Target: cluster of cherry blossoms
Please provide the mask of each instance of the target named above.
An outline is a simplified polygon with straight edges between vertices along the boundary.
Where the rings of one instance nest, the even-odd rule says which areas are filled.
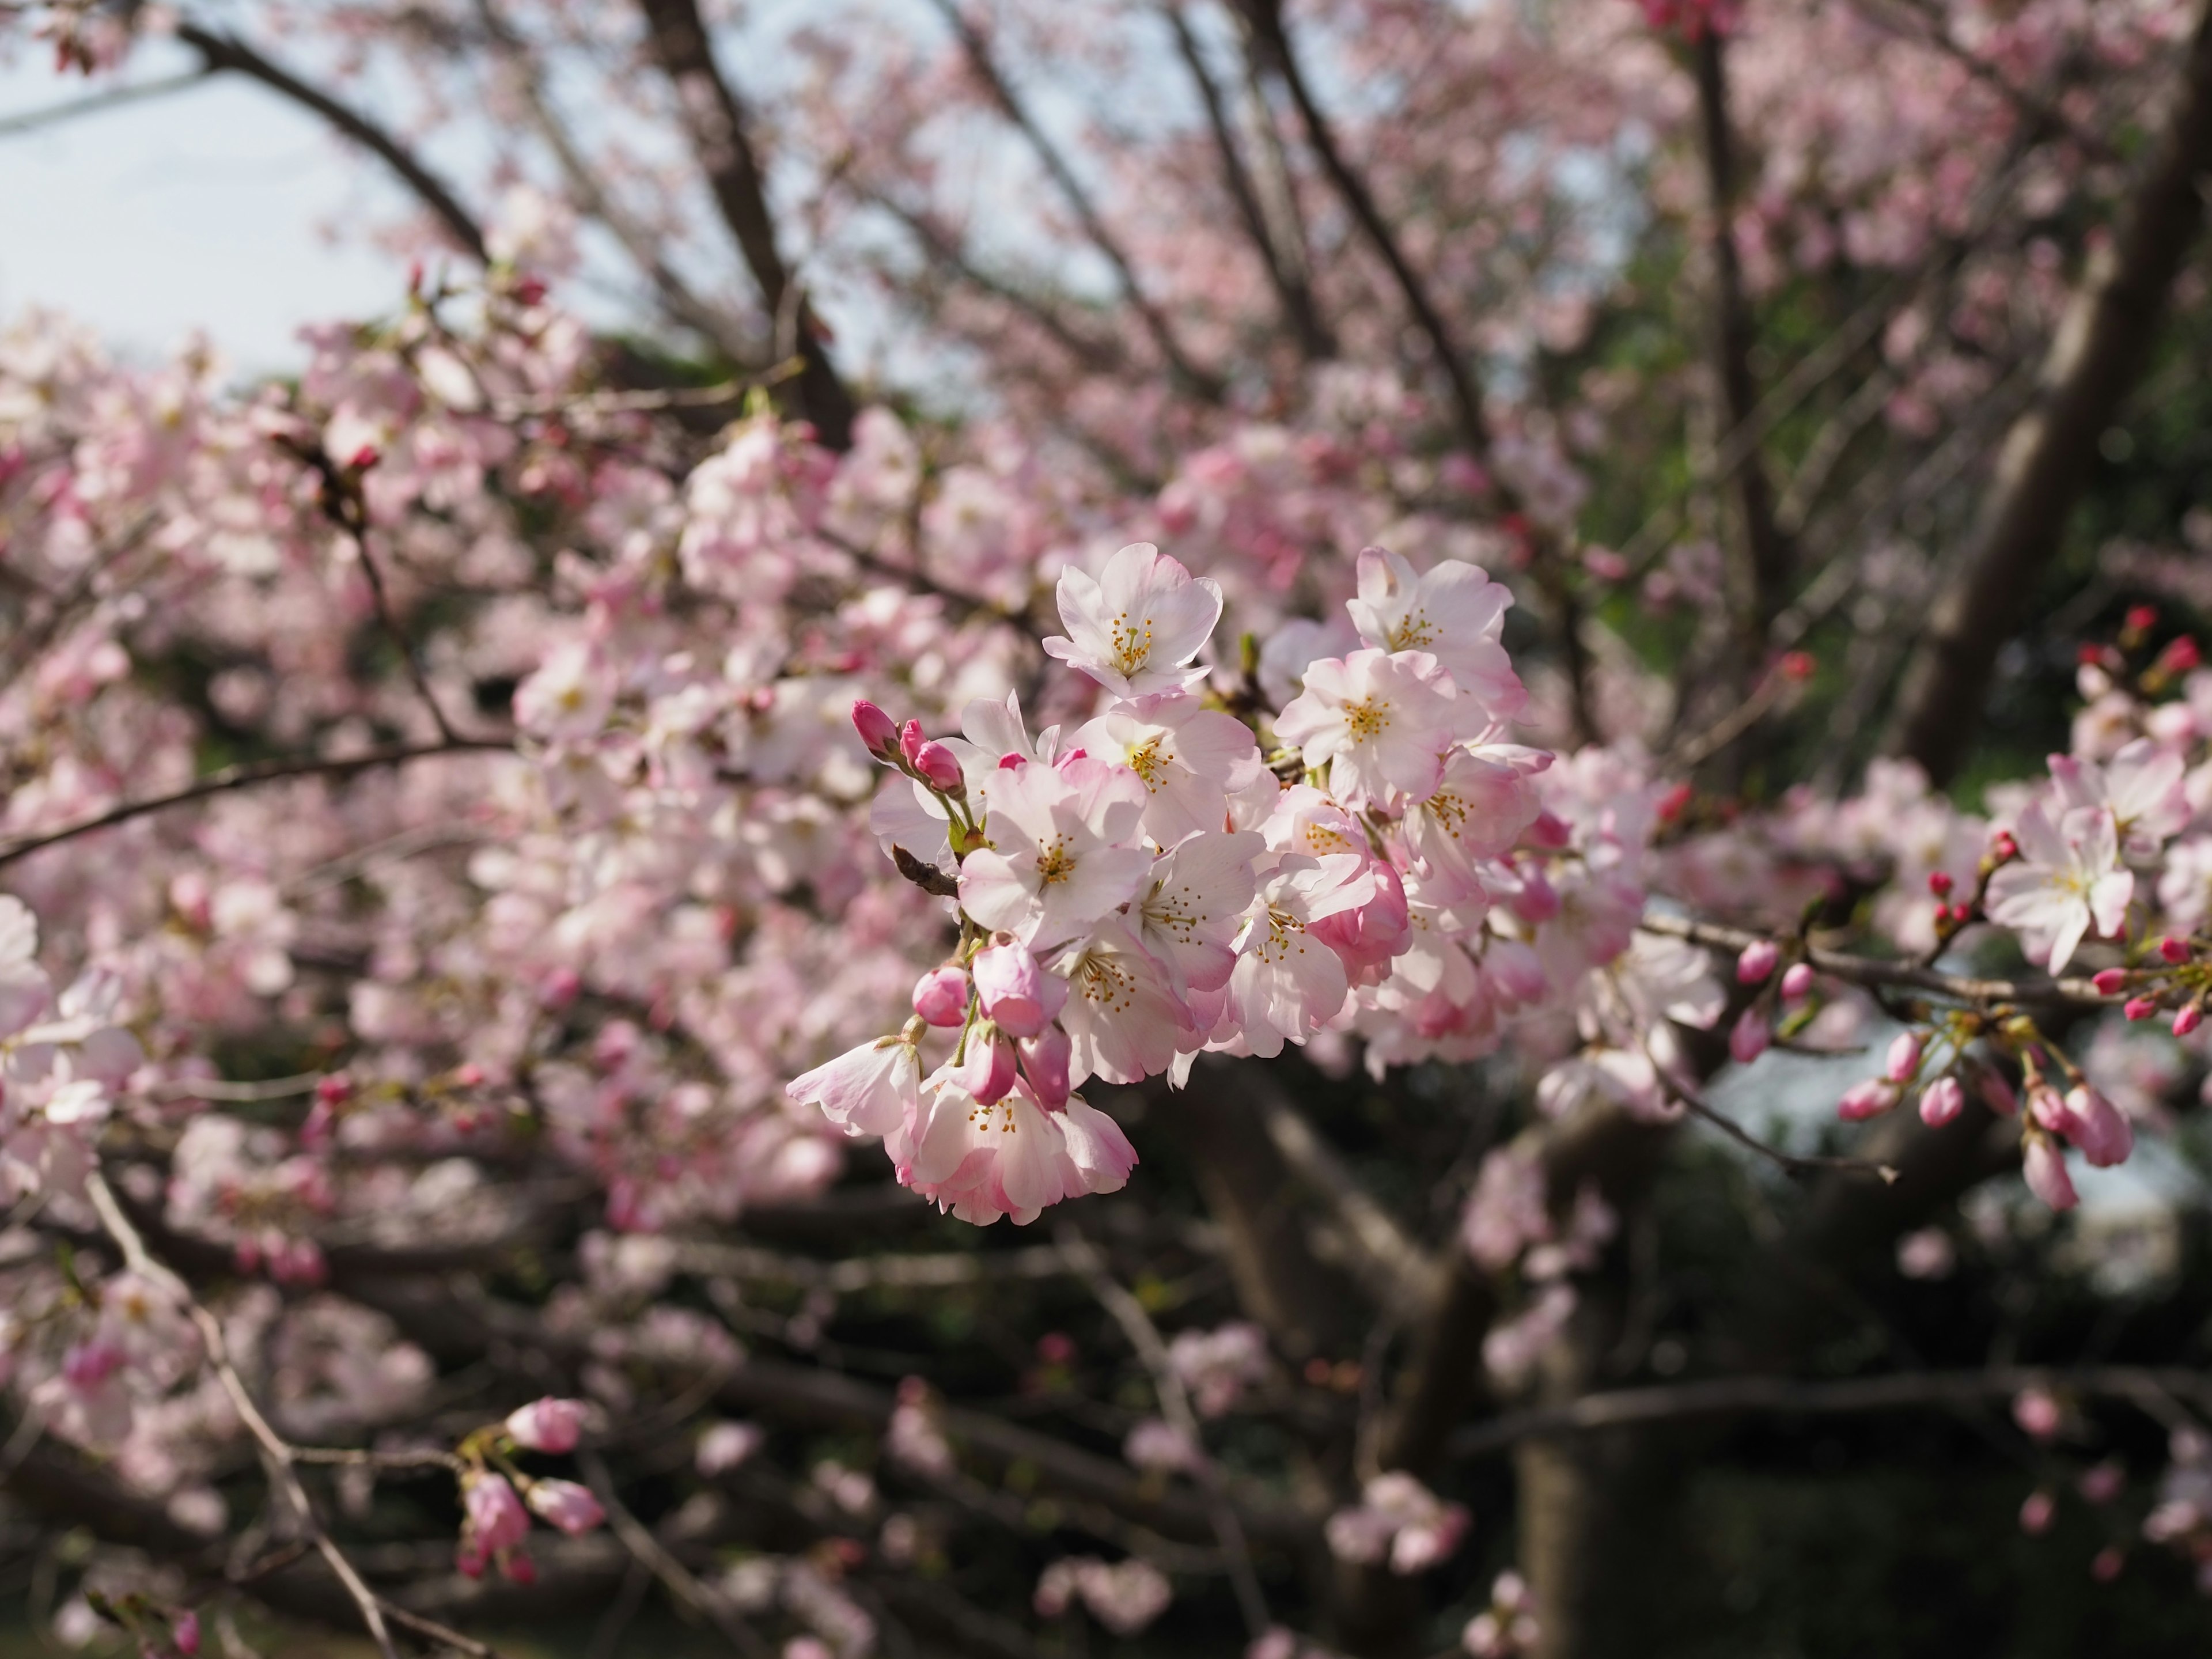
[[[1257,687],[1209,697],[1200,655],[1223,610],[1220,588],[1145,544],[1115,553],[1097,579],[1071,568],[1059,583],[1064,634],[1043,647],[1102,686],[1110,699],[1082,726],[1028,733],[1017,698],[970,703],[961,736],[933,740],[862,699],[853,717],[868,750],[896,774],[877,796],[872,825],[902,872],[956,902],[960,938],[951,959],[922,975],[902,1031],[853,1049],[791,1083],[792,1099],[816,1103],[848,1134],[882,1136],[900,1180],[966,1220],[1027,1220],[1060,1199],[1119,1188],[1137,1160],[1118,1126],[1073,1091],[1092,1079],[1124,1086],[1165,1073],[1180,1085],[1201,1052],[1271,1056],[1325,1030],[1405,1028],[1399,1054],[1441,1046],[1486,982],[1492,901],[1502,893],[1545,915],[1543,874],[1516,868],[1512,851],[1531,831],[1560,845],[1565,829],[1545,817],[1533,783],[1551,757],[1503,740],[1525,696],[1498,639],[1510,596],[1474,567],[1448,561],[1423,575],[1379,549],[1363,553],[1352,615],[1360,647],[1322,655],[1320,629],[1273,654],[1299,689],[1271,718],[1256,706]],[[924,1071],[923,1044],[942,1030],[951,1051]],[[1526,996],[1542,978],[1532,953],[1515,983]]]

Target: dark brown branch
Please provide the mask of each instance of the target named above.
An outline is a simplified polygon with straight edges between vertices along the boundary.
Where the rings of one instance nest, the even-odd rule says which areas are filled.
[[[1587,1395],[1565,1406],[1515,1412],[1453,1434],[1447,1454],[1456,1461],[1495,1454],[1529,1439],[1584,1435],[1614,1428],[1752,1413],[1813,1415],[1847,1414],[1932,1407],[1968,1407],[2034,1389],[2142,1404],[2154,1396],[2175,1396],[2212,1410],[2212,1384],[2201,1371],[2118,1366],[2053,1368],[2014,1366],[1977,1371],[1909,1373],[1828,1382],[1771,1376],[1738,1376]]]
[[[255,81],[315,113],[349,139],[377,155],[432,213],[453,239],[479,263],[489,260],[483,229],[447,185],[389,133],[365,115],[307,82],[233,36],[204,28],[191,21],[180,21],[175,29],[176,38],[198,52],[208,72],[235,72]]]
[[[1720,30],[1707,28],[1692,47],[1706,179],[1713,359],[1725,419],[1732,433],[1751,430],[1760,402],[1751,365],[1756,328],[1744,286],[1733,227],[1739,179],[1729,109],[1724,39]],[[1745,558],[1741,583],[1744,608],[1738,633],[1751,659],[1742,665],[1745,674],[1756,672],[1767,624],[1781,607],[1793,552],[1778,525],[1772,483],[1754,441],[1731,470]]]
[[[1489,475],[1492,498],[1501,513],[1522,520],[1531,540],[1530,574],[1543,596],[1569,690],[1570,737],[1578,744],[1596,735],[1589,685],[1589,661],[1580,632],[1581,606],[1562,567],[1565,562],[1551,532],[1531,518],[1516,487],[1497,473],[1480,381],[1421,276],[1416,271],[1358,169],[1351,164],[1303,73],[1285,24],[1280,0],[1237,0],[1255,41],[1291,96],[1310,145],[1362,233],[1384,263],[1445,378],[1463,445]]]
[[[2170,114],[2116,238],[2091,250],[2084,277],[2045,359],[2039,396],[2009,430],[1955,576],[1938,598],[1905,674],[1887,747],[1919,762],[1939,783],[1951,777],[1967,752],[1999,651],[2018,630],[2088,482],[2100,440],[2139,378],[2158,335],[2171,289],[2199,232],[2205,212],[2201,186],[2212,161],[2212,7],[2205,8],[2190,35]]]
[[[1420,275],[1414,270],[1361,175],[1346,157],[1329,121],[1314,97],[1290,40],[1279,0],[1240,0],[1242,10],[1272,67],[1279,73],[1297,109],[1309,143],[1365,238],[1387,266],[1409,312],[1428,342],[1448,384],[1463,437],[1478,459],[1487,460],[1490,443],[1480,385]]]
[[[820,344],[822,328],[781,252],[767,201],[764,175],[748,135],[746,112],[717,63],[696,0],[639,0],[652,51],[674,89],[677,112],[726,227],[738,243],[772,319],[790,315],[796,329],[792,349],[804,355],[805,364],[799,380],[799,401],[824,446],[837,452],[850,448],[855,402]]]
[[[745,362],[749,346],[736,322],[694,294],[664,257],[649,232],[609,196],[552,106],[526,43],[508,24],[493,0],[477,0],[477,16],[538,131],[559,165],[580,210],[607,228],[646,276],[666,316],[702,336],[733,362]]]
[[[1222,94],[1207,65],[1199,43],[1176,0],[1164,0],[1160,9],[1174,35],[1176,46],[1199,93],[1218,155],[1224,183],[1307,361],[1332,358],[1338,349],[1301,267],[1285,258],[1270,228],[1251,173],[1246,166]]]
[[[285,779],[313,776],[343,778],[365,771],[436,756],[471,752],[512,752],[511,744],[494,739],[455,738],[431,744],[386,745],[348,757],[296,757],[238,764],[206,775],[184,788],[162,795],[126,802],[72,824],[0,845],[0,869],[45,848],[100,830],[240,788]]]
[[[2012,1004],[2025,1007],[2101,1008],[2117,1006],[2124,998],[2105,996],[2087,979],[2073,978],[2015,981],[1949,974],[1915,963],[1872,958],[1826,950],[1815,945],[1806,948],[1806,958],[1818,971],[1861,986],[1914,989],[1975,1005]],[[1638,924],[1642,931],[1680,939],[1712,949],[1736,952],[1758,941],[1777,939],[1777,935],[1656,913],[1646,915]]]
[[[1009,122],[1022,134],[1074,213],[1086,237],[1113,267],[1124,294],[1173,374],[1207,400],[1218,400],[1224,391],[1218,377],[1199,368],[1183,350],[1164,311],[1146,295],[1126,251],[1099,211],[1070,163],[1006,79],[993,55],[989,42],[955,0],[931,0],[960,43],[972,73]]]

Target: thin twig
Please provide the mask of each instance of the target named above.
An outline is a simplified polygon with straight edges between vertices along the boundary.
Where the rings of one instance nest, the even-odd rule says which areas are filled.
[[[620,1500],[605,1462],[596,1450],[586,1448],[577,1453],[579,1468],[606,1514],[609,1525],[632,1556],[652,1573],[682,1606],[709,1620],[747,1659],[769,1659],[771,1650],[765,1640],[731,1609],[723,1600],[699,1581]]]
[[[512,744],[499,739],[453,738],[430,744],[385,745],[348,757],[297,757],[240,763],[204,775],[191,784],[167,794],[125,803],[75,823],[0,846],[0,868],[43,849],[82,836],[231,791],[270,781],[308,776],[344,777],[360,772],[441,755],[466,752],[512,751]]]
[[[1109,1273],[1097,1250],[1071,1225],[1058,1232],[1060,1249],[1127,1337],[1151,1376],[1164,1419],[1183,1437],[1194,1454],[1194,1473],[1206,1495],[1208,1510],[1244,1620],[1255,1641],[1265,1635],[1273,1624],[1252,1564],[1249,1546],[1233,1505],[1230,1502],[1218,1468],[1206,1452],[1197,1418],[1161,1336],[1141,1303]]]
[[[1916,963],[1855,956],[1808,945],[1804,957],[1820,972],[1862,986],[1912,988],[1978,1006],[2011,1004],[2024,1006],[2098,1008],[2119,1006],[2123,997],[2103,995],[2088,979],[2069,978],[2015,981],[1950,974]],[[1647,913],[1638,924],[1640,931],[1682,939],[1713,949],[1737,952],[1756,942],[1780,942],[1778,935],[1658,913]]]
[[[258,1447],[270,1482],[292,1507],[301,1528],[356,1603],[366,1627],[385,1659],[398,1659],[398,1651],[386,1624],[384,1606],[325,1528],[295,1471],[299,1450],[277,1433],[260,1410],[233,1363],[221,1322],[198,1302],[181,1276],[151,1255],[96,1164],[85,1176],[86,1193],[103,1226],[133,1272],[167,1288],[178,1298],[201,1336],[208,1360],[238,1417]]]
[[[1585,1434],[1616,1427],[1753,1412],[1814,1415],[1843,1414],[1932,1406],[1970,1405],[2033,1389],[2130,1401],[2155,1415],[2153,1396],[2188,1398],[2202,1411],[2212,1411],[2212,1380],[2201,1371],[2118,1366],[2067,1368],[2009,1366],[1981,1370],[1910,1373],[1825,1382],[1774,1376],[1735,1376],[1588,1395],[1566,1404],[1514,1413],[1457,1431],[1449,1443],[1448,1455],[1457,1460],[1493,1454],[1529,1438]]]

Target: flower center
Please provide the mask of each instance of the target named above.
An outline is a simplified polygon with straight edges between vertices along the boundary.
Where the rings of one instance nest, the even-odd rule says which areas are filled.
[[[1075,871],[1077,858],[1069,848],[1069,837],[1062,833],[1057,836],[1039,852],[1036,863],[1041,885],[1050,886],[1064,882]]]
[[[1156,735],[1139,745],[1127,749],[1127,764],[1144,781],[1151,792],[1158,793],[1168,759],[1161,751],[1164,735]]]
[[[1303,955],[1306,949],[1304,924],[1285,911],[1271,906],[1267,913],[1267,933],[1259,942],[1258,953],[1263,961],[1271,964],[1281,962],[1292,954]]]
[[[1146,661],[1152,644],[1154,627],[1149,616],[1141,616],[1133,624],[1127,611],[1118,614],[1110,631],[1110,642],[1117,668],[1125,675],[1133,673]]]
[[[1355,743],[1374,739],[1391,725],[1389,702],[1382,699],[1367,698],[1347,703],[1343,710],[1347,736]]]
[[[1427,649],[1439,636],[1437,629],[1423,611],[1416,611],[1410,613],[1389,635],[1389,642],[1393,651]]]

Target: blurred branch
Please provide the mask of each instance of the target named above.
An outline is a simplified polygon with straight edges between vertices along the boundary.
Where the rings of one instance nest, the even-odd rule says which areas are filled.
[[[1751,431],[1760,402],[1751,367],[1756,325],[1745,290],[1735,234],[1737,164],[1729,106],[1724,37],[1721,29],[1708,27],[1691,47],[1705,170],[1714,373],[1730,433]],[[1731,468],[1745,555],[1741,587],[1744,605],[1736,633],[1747,659],[1740,668],[1745,677],[1758,673],[1765,627],[1781,607],[1794,550],[1778,525],[1772,483],[1755,439]]]
[[[295,757],[236,764],[204,775],[191,785],[166,794],[124,803],[77,823],[0,845],[0,868],[33,854],[79,836],[226,793],[270,781],[310,776],[340,778],[430,757],[471,752],[513,752],[513,744],[501,740],[458,738],[428,744],[385,745],[347,757]]]
[[[204,84],[214,71],[210,65],[171,76],[123,85],[61,103],[0,118],[0,138],[43,130],[82,117],[166,96]]]
[[[781,252],[768,204],[764,176],[746,131],[746,111],[718,65],[696,0],[639,0],[651,49],[674,89],[676,109],[724,222],[739,246],[771,318],[791,318],[794,347],[806,360],[799,381],[799,401],[823,446],[836,452],[850,448],[855,401],[819,343],[823,331]]]
[[[2043,368],[2040,395],[2008,432],[1955,576],[1936,601],[1907,667],[1887,746],[1920,763],[1938,783],[1949,779],[1965,757],[2000,649],[2017,632],[2089,481],[2099,441],[2139,377],[2160,330],[2171,290],[2205,216],[2202,182],[2212,162],[2212,4],[2201,8],[2186,46],[2172,106],[2153,156],[2113,240],[2092,246],[2082,282],[2054,337]]]
[[[234,36],[212,31],[189,21],[180,21],[175,29],[175,38],[199,53],[207,73],[234,72],[257,82],[322,118],[342,134],[380,158],[430,211],[459,246],[478,262],[489,262],[483,230],[448,186],[386,130],[363,114],[304,81]]]
[[[1206,1496],[1209,1513],[1249,1636],[1256,1642],[1273,1624],[1252,1565],[1249,1550],[1233,1505],[1230,1503],[1218,1469],[1206,1451],[1200,1425],[1161,1336],[1140,1302],[1107,1273],[1103,1261],[1082,1235],[1069,1224],[1059,1231],[1060,1249],[1073,1271],[1083,1279],[1133,1346],[1151,1376],[1164,1419],[1186,1440],[1194,1462],[1194,1473]]]
[[[1178,0],[1161,0],[1160,9],[1200,97],[1220,163],[1223,181],[1307,362],[1333,358],[1337,344],[1322,316],[1301,262],[1293,264],[1277,246],[1250,171],[1247,168],[1222,94]]]
[[[992,53],[989,41],[956,0],[930,0],[961,45],[974,76],[1008,120],[1024,137],[1074,213],[1085,234],[1114,269],[1125,295],[1170,369],[1192,389],[1209,401],[1218,401],[1224,391],[1218,378],[1196,366],[1182,349],[1163,309],[1146,294],[1126,250],[1105,222],[1069,161],[1009,83]]]
[[[1532,1438],[1584,1435],[1616,1428],[1753,1413],[1825,1415],[1978,1404],[2033,1389],[2137,1404],[2157,1417],[2154,1401],[2166,1395],[2190,1401],[2201,1411],[2212,1412],[2212,1380],[2201,1371],[2176,1368],[2107,1366],[2060,1368],[2006,1366],[1976,1371],[1909,1373],[1828,1382],[1769,1376],[1738,1376],[1588,1395],[1566,1405],[1506,1413],[1487,1423],[1466,1427],[1451,1437],[1447,1455],[1456,1461],[1491,1455]]]
[[[200,1304],[189,1286],[176,1273],[151,1255],[95,1164],[85,1176],[86,1196],[131,1272],[174,1294],[201,1337],[206,1357],[239,1419],[259,1449],[271,1488],[284,1498],[294,1520],[357,1605],[362,1621],[385,1659],[398,1659],[398,1650],[387,1626],[383,1605],[325,1528],[296,1473],[297,1450],[267,1421],[234,1366],[221,1322]]]
[[[645,275],[666,316],[701,334],[732,362],[742,362],[750,356],[750,346],[738,321],[696,295],[669,264],[651,234],[609,195],[550,102],[527,43],[510,27],[494,0],[476,0],[477,13],[494,50],[548,148],[552,151],[581,213],[604,224]]]
[[[2124,998],[2104,996],[2087,979],[2071,978],[2015,981],[1949,974],[1916,963],[1864,957],[1807,945],[1804,957],[1819,971],[1861,986],[1902,988],[1923,991],[1970,1004],[2009,1003],[2029,1007],[2106,1008],[2118,1006]],[[1722,951],[1737,952],[1754,942],[1774,940],[1782,936],[1657,913],[1647,913],[1637,924],[1641,931],[1682,939]]]

